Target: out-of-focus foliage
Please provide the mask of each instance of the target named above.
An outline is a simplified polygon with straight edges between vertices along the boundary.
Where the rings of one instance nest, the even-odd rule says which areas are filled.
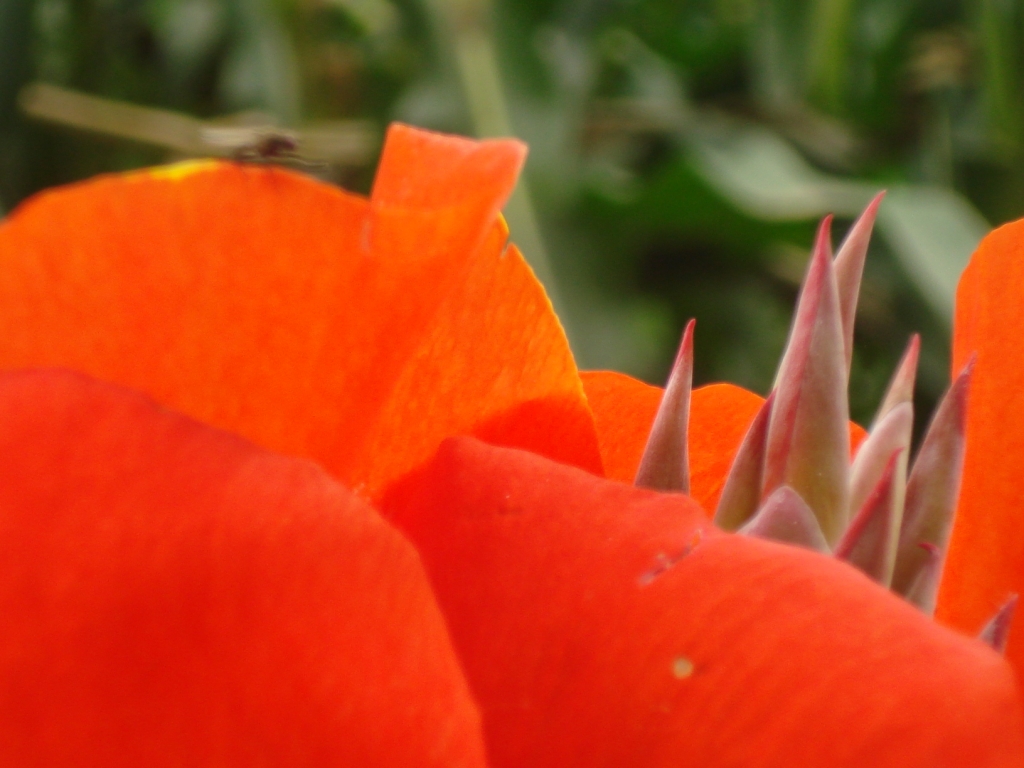
[[[515,237],[553,291],[582,365],[623,369],[655,382],[664,375],[684,319],[697,317],[697,382],[726,378],[763,392],[770,384],[817,217],[835,211],[838,235],[877,189],[890,188],[866,274],[851,391],[854,416],[866,421],[910,332],[924,334],[920,395],[924,409],[946,382],[949,319],[956,276],[984,228],[1024,212],[1024,60],[1024,11],[1019,0],[505,0],[230,0],[0,0],[0,200],[6,209],[44,186],[168,159],[168,148],[74,129],[74,120],[33,121],[17,105],[24,85],[42,81],[96,96],[238,124],[252,110],[284,127],[359,119],[378,137],[391,119],[473,135],[515,133],[532,145],[525,185],[506,211]],[[320,173],[365,192],[375,160],[372,151]]]

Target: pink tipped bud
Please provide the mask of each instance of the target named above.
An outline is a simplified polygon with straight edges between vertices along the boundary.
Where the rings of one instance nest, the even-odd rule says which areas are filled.
[[[901,458],[896,470],[895,480],[899,505],[898,511],[897,530],[902,517],[904,494],[906,483],[906,468],[912,435],[913,419],[913,405],[909,402],[903,402],[891,411],[875,426],[859,448],[851,468],[850,510],[853,514],[859,511],[878,483],[893,453],[899,451]]]
[[[899,476],[901,459],[906,449],[900,448],[892,452],[874,489],[866,499],[835,550],[835,556],[850,563],[884,586],[888,586],[892,578],[899,533],[899,518],[902,511],[902,482]]]
[[[775,393],[770,393],[749,427],[730,469],[714,517],[714,523],[724,530],[736,530],[754,515],[760,502],[763,470],[768,425]]]
[[[920,349],[920,338],[918,334],[913,334],[887,389],[886,393],[875,417],[875,424],[879,423],[891,410],[901,403],[906,402],[912,402]]]
[[[689,493],[688,427],[692,381],[694,320],[690,320],[685,328],[680,346],[645,448],[634,482],[636,486],[662,491]]]
[[[1000,653],[1005,653],[1011,627],[1018,601],[1018,595],[1012,594],[979,633],[978,638]]]
[[[835,258],[835,269],[841,311],[846,369],[848,375],[852,358],[854,323],[864,265],[870,240],[878,209],[886,192],[882,192],[875,196],[848,232]]]
[[[965,414],[970,380],[974,360],[967,365],[947,392],[935,413],[914,463],[907,485],[906,499],[893,585],[895,591],[905,595],[916,578],[917,572],[924,566],[926,558],[918,545],[922,542],[929,543],[944,552],[960,488],[964,451]]]
[[[783,484],[792,487],[813,511],[828,541],[836,541],[847,522],[849,456],[845,353],[838,295],[832,261],[829,254],[829,217],[820,226],[814,251],[801,293],[788,345],[780,367],[768,431],[762,492],[762,498],[766,498]]]
[[[827,553],[829,548],[814,514],[797,492],[788,486],[781,486],[769,497],[753,517],[737,532],[743,535],[772,540],[804,547],[817,551]]]
[[[920,542],[917,547],[921,550],[921,563],[911,584],[903,594],[907,601],[921,609],[924,613],[930,616],[934,614],[939,581],[941,575],[943,558],[941,550],[935,545],[925,542]]]

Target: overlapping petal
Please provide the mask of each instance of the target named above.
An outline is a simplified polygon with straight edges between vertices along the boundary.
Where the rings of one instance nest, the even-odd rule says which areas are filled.
[[[692,392],[689,447],[692,496],[650,493],[594,476],[633,480],[662,391],[615,373],[578,374],[552,308],[498,216],[522,163],[524,147],[512,141],[474,142],[397,126],[391,130],[371,198],[365,201],[276,168],[200,163],[105,179],[42,195],[0,225],[0,369],[62,365],[144,391],[161,403],[278,451],[314,459],[357,493],[378,502],[416,545],[433,589],[407,541],[325,473],[155,408],[141,397],[66,373],[0,374],[0,562],[0,610],[6,621],[0,644],[0,751],[26,764],[480,765],[503,766],[648,765],[1010,766],[1024,763],[1024,717],[1011,667],[982,644],[941,628],[846,565],[805,551],[720,532],[709,521],[738,448],[763,399],[736,386],[715,384]],[[1021,576],[1019,557],[989,581],[978,580],[955,548],[950,560],[968,587],[948,604],[968,616]],[[961,292],[975,297],[957,340],[987,333],[1008,293],[989,300],[974,267]],[[988,353],[1000,393],[1024,374],[1008,372],[1012,334],[1004,333]],[[975,485],[968,507],[1006,502],[1007,479]],[[854,288],[835,292],[845,325],[831,334],[848,356]],[[988,524],[969,511],[961,539],[985,538]],[[998,532],[1018,531],[1020,519],[1000,510]],[[516,450],[448,436],[469,434]],[[865,435],[851,424],[852,446]]]
[[[590,415],[567,342],[542,288],[516,249],[506,248],[507,232],[497,213],[513,187],[526,149],[515,141],[476,142],[395,126],[390,132],[373,194],[368,201],[280,169],[206,162],[104,179],[40,195],[0,226],[0,369],[47,365],[67,366],[147,393],[177,410],[281,452],[314,458],[345,483],[372,497],[400,474],[427,459],[445,436],[470,432],[599,472],[600,458]]]
[[[431,464],[412,475],[383,500],[385,511],[418,546],[482,712],[493,768],[520,766],[794,766],[1012,766],[1024,759],[1024,726],[1013,673],[1004,660],[982,644],[931,623],[915,609],[844,564],[803,550],[716,531],[696,504],[682,495],[659,494],[600,479],[527,453],[460,439],[447,442]]]
[[[1024,388],[1024,220],[998,228],[983,241],[961,278],[957,296],[953,352],[953,372],[958,372],[976,355],[968,400],[963,482],[936,611],[939,620],[975,633],[1001,608],[1011,594],[1024,592],[1024,420],[1020,396]],[[1010,631],[1007,654],[1020,674],[1024,674],[1024,624],[1018,615]]]
[[[754,393],[731,384],[723,383],[696,388],[693,392],[690,405],[689,448],[691,494],[710,514],[715,510],[727,476],[745,433],[764,400]],[[632,483],[663,391],[621,373],[608,371],[581,372],[582,382],[593,413],[606,477]],[[858,446],[867,433],[858,425],[850,423],[851,451]]]
[[[417,555],[399,533],[311,462],[282,457],[158,407],[142,396],[66,372],[34,372],[0,375],[0,616],[0,763],[6,766],[275,766],[378,765],[483,768],[485,761],[479,718]]]
[[[690,404],[689,447],[691,494],[705,509],[714,510],[729,468],[745,432],[763,400],[755,394],[730,384],[716,384],[694,389]],[[633,482],[663,391],[617,372],[597,371],[580,374],[594,417],[607,478]]]

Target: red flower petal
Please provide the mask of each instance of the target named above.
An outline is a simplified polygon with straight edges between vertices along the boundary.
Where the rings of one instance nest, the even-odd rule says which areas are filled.
[[[1024,389],[1021,336],[1024,331],[1024,221],[1002,226],[984,239],[961,278],[957,295],[953,353],[953,371],[958,373],[973,353],[977,353],[968,399],[963,480],[936,611],[937,619],[971,632],[977,632],[1012,594],[1024,592],[1024,418],[1020,396]],[[1020,674],[1024,676],[1024,621],[1018,613],[1010,632],[1007,655]]]
[[[526,149],[515,141],[474,142],[396,126],[390,133],[371,202],[278,169],[208,163],[104,179],[40,195],[0,226],[0,338],[0,369],[58,364],[145,391],[164,404],[281,452],[314,458],[350,486],[375,496],[390,481],[430,456],[445,436],[470,432],[600,472],[600,460],[591,418],[565,337],[541,287],[517,251],[505,248],[508,232],[496,218],[515,181]]]
[[[309,462],[280,457],[161,409],[140,396],[72,374],[44,372],[0,376],[0,616],[0,763],[6,766],[306,766],[347,765],[484,766],[479,719],[414,549],[379,516]]]
[[[716,532],[692,500],[606,481],[526,453],[459,439],[446,443],[433,463],[403,481],[385,501],[384,508],[418,545],[483,715],[492,768],[519,766],[776,766],[876,767],[1009,766],[1024,762],[1024,724],[1013,673],[1003,659],[982,644],[940,627],[845,564],[797,548]]]
[[[752,392],[730,384],[713,384],[695,389],[692,394],[689,427],[689,453],[692,496],[711,514],[715,510],[729,470],[748,427],[764,400]],[[580,373],[594,417],[606,477],[627,482],[633,482],[663,391],[621,373],[605,371]],[[857,447],[867,434],[858,425],[850,423],[851,451]]]

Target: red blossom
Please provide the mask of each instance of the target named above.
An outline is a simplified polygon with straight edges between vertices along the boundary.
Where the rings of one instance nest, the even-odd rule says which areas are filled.
[[[158,407],[143,396],[69,372],[49,371],[0,375],[0,616],[0,762],[6,766],[271,766],[378,765],[482,768],[485,763],[479,716],[416,552],[389,524],[310,461],[282,457]]]
[[[717,531],[697,504],[682,495],[660,494],[609,481],[525,453],[464,439],[447,443],[431,463],[398,486],[384,502],[385,513],[405,531],[421,553],[483,716],[492,766],[695,765],[706,766],[943,766],[1014,765],[1024,746],[1016,688],[1005,664],[988,647],[941,627],[846,564],[804,550]]]
[[[944,628],[846,564],[811,552],[719,531],[710,522],[732,460],[763,399],[729,384],[693,390],[689,418],[690,497],[631,488],[662,391],[615,373],[578,374],[558,320],[498,215],[523,161],[524,147],[513,141],[473,142],[398,126],[391,129],[372,195],[367,201],[276,168],[203,163],[110,177],[38,196],[0,225],[0,519],[0,761],[7,765],[350,765],[551,766],[643,765],[1014,766],[1024,763],[1024,714],[1011,667],[984,644]],[[826,298],[847,324],[827,326],[839,379],[847,358],[852,287],[845,276]],[[967,532],[983,527],[976,514],[961,514]],[[56,366],[80,373],[13,371]],[[842,273],[859,273],[859,250]],[[980,352],[979,377],[993,353]],[[865,224],[850,247],[863,248]],[[853,446],[865,433],[850,425]]]
[[[953,351],[953,370],[959,370],[975,357],[966,412],[966,450],[960,499],[938,600],[937,617],[948,624],[972,632],[986,623],[1011,597],[1024,591],[1024,400],[1024,350],[1020,341],[1024,324],[1024,220],[1001,227],[985,238],[961,278],[957,295]],[[1019,612],[1010,629],[1006,654],[1020,676],[1024,674],[1024,623]]]

